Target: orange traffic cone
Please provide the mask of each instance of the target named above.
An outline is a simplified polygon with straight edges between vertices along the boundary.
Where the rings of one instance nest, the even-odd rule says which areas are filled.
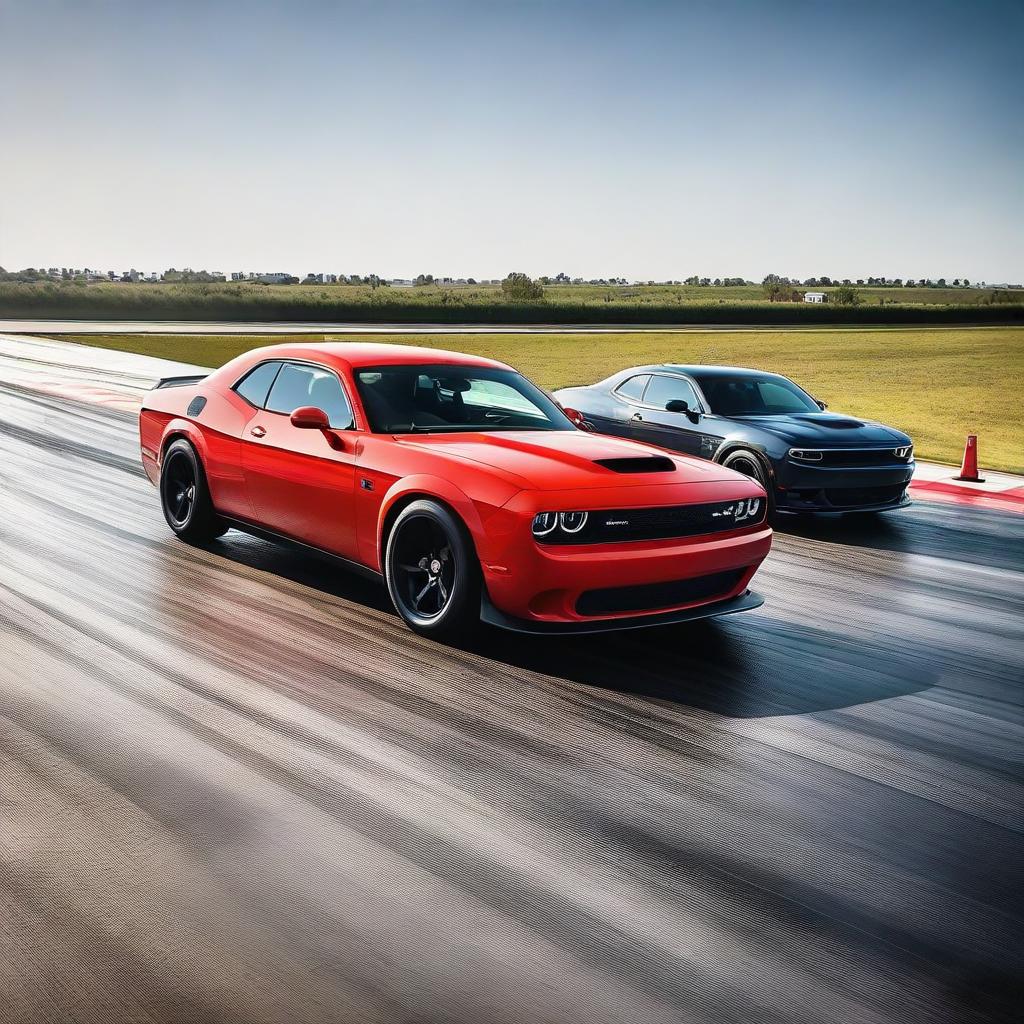
[[[977,435],[968,435],[965,448],[960,474],[953,479],[968,482],[985,482],[979,473],[977,450]]]

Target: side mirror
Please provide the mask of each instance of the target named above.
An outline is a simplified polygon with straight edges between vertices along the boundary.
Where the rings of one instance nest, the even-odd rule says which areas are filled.
[[[827,403],[820,400],[815,400],[817,404],[822,411],[826,410],[828,408]]]
[[[315,407],[309,406],[296,408],[291,414],[290,421],[295,428],[305,429],[330,430],[329,416],[322,409]]]
[[[698,411],[690,409],[688,401],[680,399],[668,400],[665,407],[666,411],[685,414],[692,423],[698,423],[701,415]]]

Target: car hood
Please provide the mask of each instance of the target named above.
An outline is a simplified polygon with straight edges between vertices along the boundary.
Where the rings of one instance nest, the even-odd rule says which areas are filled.
[[[737,479],[739,475],[714,463],[681,455],[638,442],[579,431],[503,431],[496,432],[437,434],[418,436],[403,435],[396,438],[400,443],[449,458],[486,467],[523,487],[538,490],[566,490],[578,488],[649,486],[654,484],[704,483]],[[666,471],[640,471],[646,460],[670,459],[672,467]],[[644,460],[637,463],[613,462],[612,466],[602,465],[600,460]]]
[[[792,444],[815,445],[822,447],[846,447],[864,445],[883,445],[889,443],[910,443],[908,436],[897,430],[876,422],[829,412],[809,412],[766,416],[730,417],[733,421],[771,433]]]

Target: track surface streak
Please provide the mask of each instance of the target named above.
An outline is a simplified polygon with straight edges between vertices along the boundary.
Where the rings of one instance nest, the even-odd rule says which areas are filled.
[[[0,382],[0,949],[0,1020],[451,1021],[979,1021],[1013,1019],[1022,919],[1021,833],[1024,828],[1024,517],[926,503],[872,522],[809,520],[788,525],[756,584],[768,600],[759,612],[683,628],[552,642],[486,632],[467,650],[439,646],[408,633],[388,606],[384,590],[323,563],[234,533],[204,551],[173,540],[139,466],[134,416],[37,392]]]

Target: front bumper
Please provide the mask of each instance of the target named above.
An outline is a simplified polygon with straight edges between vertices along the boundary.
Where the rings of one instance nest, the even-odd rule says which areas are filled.
[[[538,632],[592,632],[658,623],[662,616],[674,614],[663,621],[679,621],[742,610],[748,605],[725,608],[725,604],[746,595],[750,580],[770,550],[772,531],[766,524],[712,536],[590,545],[540,545],[517,530],[518,541],[499,552],[492,550],[482,561],[487,601],[494,609],[485,613],[485,620],[524,631],[526,622]],[[669,594],[639,605],[630,600],[637,594]],[[710,589],[705,584],[717,577],[727,581]],[[724,610],[696,614],[697,610],[718,605]],[[587,614],[588,606],[601,608],[595,613]],[[611,598],[613,605],[601,605],[600,601]],[[614,604],[621,594],[621,605]]]
[[[775,500],[778,511],[823,511],[827,512],[880,511],[903,507],[911,503],[906,493],[915,469],[914,461],[876,467],[821,467],[796,464],[787,458],[776,463]]]

